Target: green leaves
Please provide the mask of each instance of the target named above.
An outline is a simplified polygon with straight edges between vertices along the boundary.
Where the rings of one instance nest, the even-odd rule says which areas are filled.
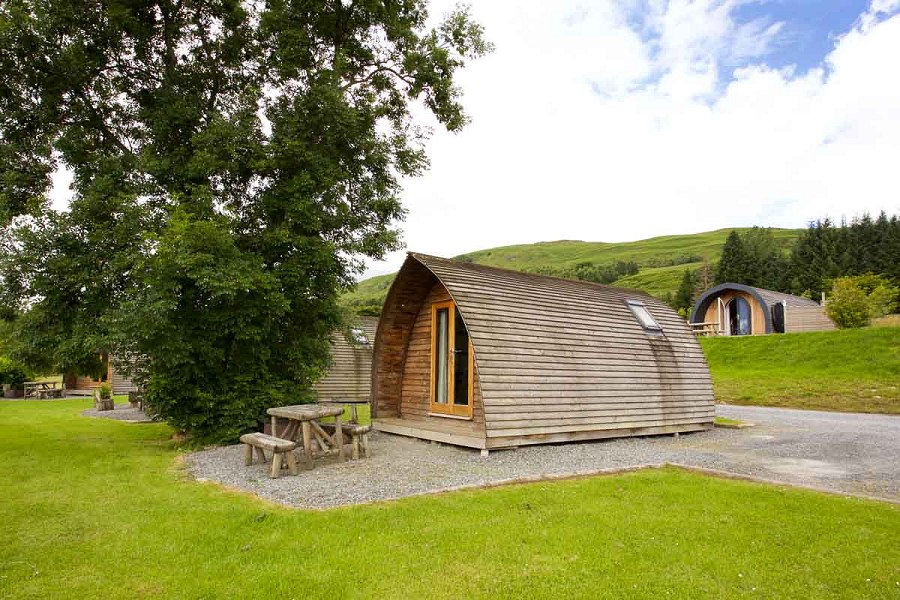
[[[829,297],[826,306],[827,315],[841,328],[854,328],[869,325],[872,319],[879,318],[891,313],[895,309],[900,298],[900,291],[886,277],[870,274],[852,277],[850,276],[837,278],[832,283]]]
[[[457,9],[431,30],[424,0],[342,2],[277,0],[254,4],[233,0],[71,2],[12,0],[0,4],[0,223],[7,225],[0,269],[5,285],[0,301],[6,316],[17,316],[18,356],[69,372],[91,368],[101,350],[136,357],[133,376],[146,383],[150,404],[179,429],[220,440],[256,426],[265,406],[302,396],[327,363],[327,336],[340,322],[336,296],[351,284],[364,256],[379,257],[399,246],[400,177],[419,175],[428,164],[423,149],[424,129],[413,117],[412,104],[423,103],[444,126],[455,131],[466,122],[454,76],[466,62],[491,50],[465,9]],[[44,198],[57,162],[74,171],[73,197],[67,214],[50,211]]]

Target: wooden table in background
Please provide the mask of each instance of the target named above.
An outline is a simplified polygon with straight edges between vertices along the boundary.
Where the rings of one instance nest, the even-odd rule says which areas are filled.
[[[298,431],[302,430],[302,440],[307,468],[312,468],[313,452],[312,448],[315,441],[324,453],[336,452],[341,460],[345,460],[343,445],[343,434],[341,424],[342,407],[336,406],[312,405],[294,405],[267,409],[267,414],[272,417],[272,436],[299,442],[297,438]],[[335,431],[333,435],[328,435],[316,421],[318,418],[335,417]],[[277,431],[277,418],[287,419],[289,423],[281,433]]]
[[[49,398],[58,398],[62,396],[62,388],[57,386],[57,382],[39,382],[34,381],[30,382],[23,382],[24,392],[23,396],[25,399],[30,398],[46,399]]]

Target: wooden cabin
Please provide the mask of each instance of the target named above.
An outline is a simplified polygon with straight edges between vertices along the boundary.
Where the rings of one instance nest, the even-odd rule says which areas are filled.
[[[387,295],[376,337],[372,377],[374,427],[382,431],[486,450],[532,444],[694,431],[711,428],[714,417],[713,391],[705,358],[687,323],[662,302],[639,291],[535,275],[410,253]]]
[[[131,380],[116,368],[117,358],[103,353],[101,357],[102,367],[100,376],[80,375],[63,377],[67,395],[91,395],[94,389],[105,383],[111,384],[113,395],[122,395],[137,389]]]
[[[378,323],[377,317],[359,317],[348,331],[336,331],[331,336],[331,350],[332,362],[325,376],[313,386],[319,400],[337,400],[370,398],[372,354]]]
[[[811,299],[735,283],[724,283],[711,288],[702,294],[695,305],[690,321],[698,331],[714,335],[760,335],[772,333],[815,331],[835,329],[835,325],[827,315],[823,306]]]

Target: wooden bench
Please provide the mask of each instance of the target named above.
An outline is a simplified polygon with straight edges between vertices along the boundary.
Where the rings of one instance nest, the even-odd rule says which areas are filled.
[[[356,460],[360,458],[360,450],[362,450],[362,455],[367,458],[369,457],[368,435],[372,429],[372,425],[363,425],[351,423],[342,423],[342,434],[351,436],[352,450],[351,459]],[[329,432],[333,432],[334,424],[329,423],[325,423],[320,426]]]
[[[287,465],[291,475],[298,475],[296,460],[292,452],[296,447],[296,442],[279,438],[263,433],[249,433],[241,436],[239,441],[245,445],[245,465],[250,466],[253,461],[253,451],[255,447],[258,458],[262,463],[266,463],[265,449],[269,450],[273,453],[271,477],[278,478],[281,472],[283,455],[287,456]]]

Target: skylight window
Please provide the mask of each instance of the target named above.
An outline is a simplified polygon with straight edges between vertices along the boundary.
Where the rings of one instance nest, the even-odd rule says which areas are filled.
[[[358,328],[352,328],[351,331],[351,337],[355,343],[365,346],[369,346],[370,341],[365,333],[362,329]]]
[[[653,317],[647,309],[643,302],[636,300],[627,300],[626,302],[637,320],[645,331],[649,333],[653,333],[657,334],[662,333],[662,328]]]

